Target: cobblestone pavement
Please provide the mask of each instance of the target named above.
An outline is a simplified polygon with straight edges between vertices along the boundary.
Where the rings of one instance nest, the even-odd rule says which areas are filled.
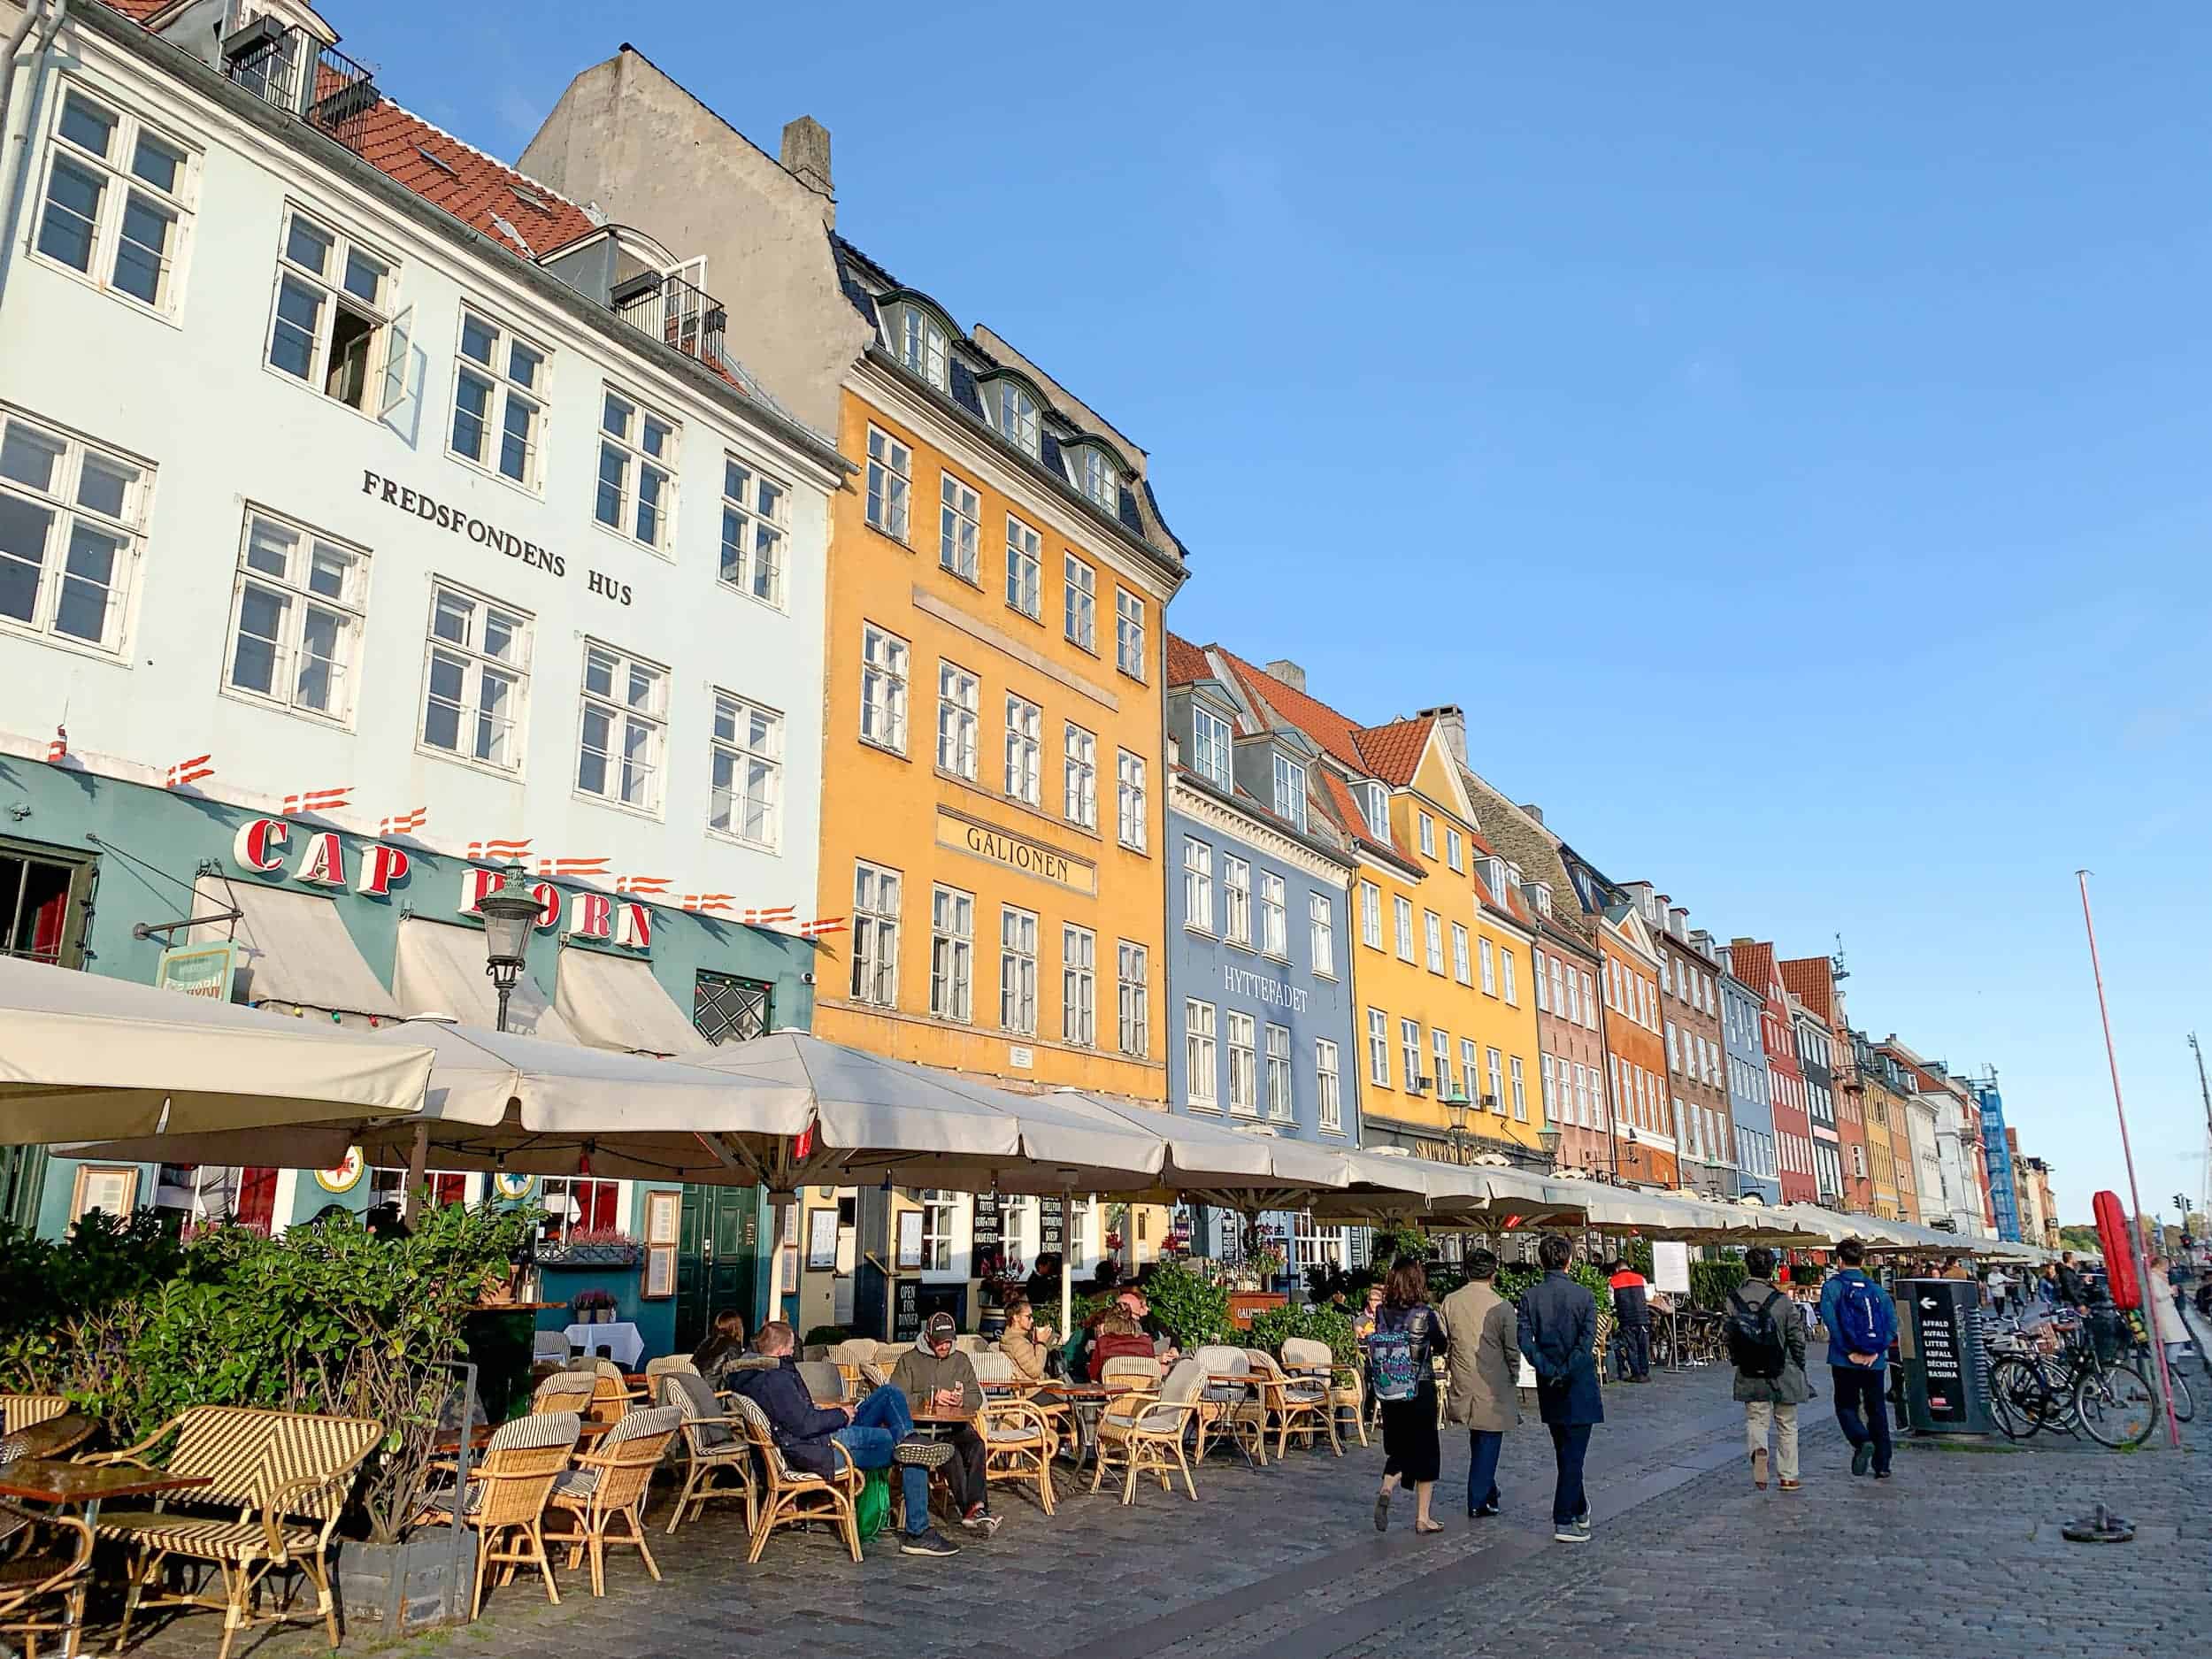
[[[1752,1490],[1726,1371],[1714,1367],[1607,1391],[1608,1422],[1595,1432],[1589,1468],[1596,1541],[1571,1547],[1549,1540],[1550,1444],[1533,1419],[1505,1442],[1505,1515],[1478,1525],[1465,1518],[1465,1437],[1448,1431],[1436,1512],[1447,1532],[1417,1539],[1409,1494],[1396,1501],[1387,1537],[1371,1527],[1380,1447],[1305,1453],[1257,1471],[1222,1451],[1199,1473],[1200,1503],[1150,1486],[1126,1509],[1108,1496],[1068,1496],[1050,1520],[1010,1488],[995,1494],[1002,1530],[951,1561],[903,1556],[887,1532],[856,1567],[826,1534],[780,1533],[757,1568],[744,1565],[741,1514],[714,1517],[652,1541],[666,1581],[655,1585],[626,1553],[611,1561],[607,1597],[594,1601],[585,1575],[564,1573],[558,1609],[526,1581],[492,1594],[479,1624],[389,1645],[366,1623],[350,1631],[348,1648],[399,1655],[798,1655],[832,1659],[1005,1659],[1049,1651],[1057,1659],[1436,1659],[1509,1651],[1519,1659],[1601,1653],[1609,1659],[1855,1655],[2181,1655],[2212,1624],[2212,1409],[2193,1425],[2188,1452],[2118,1455],[2062,1443],[1955,1448],[1901,1441],[1894,1481],[1852,1480],[1825,1394],[1805,1408],[1803,1493]],[[2139,1523],[2135,1545],[2103,1548],[2063,1544],[2058,1524],[2101,1499]],[[212,1653],[219,1621],[197,1615],[172,1623],[135,1650],[162,1659]],[[264,1659],[321,1653],[312,1636],[287,1631],[239,1648]]]

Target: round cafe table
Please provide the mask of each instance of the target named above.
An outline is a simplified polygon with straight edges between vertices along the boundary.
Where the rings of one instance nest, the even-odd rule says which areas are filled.
[[[134,1498],[183,1492],[212,1484],[210,1477],[180,1477],[127,1465],[92,1466],[56,1460],[26,1459],[0,1466],[0,1497],[44,1503],[58,1508],[81,1507],[87,1531],[96,1533],[100,1508],[105,1500]],[[77,1652],[83,1621],[81,1597],[62,1629],[65,1633],[61,1650],[66,1655]],[[92,1559],[87,1549],[80,1571],[88,1574]]]

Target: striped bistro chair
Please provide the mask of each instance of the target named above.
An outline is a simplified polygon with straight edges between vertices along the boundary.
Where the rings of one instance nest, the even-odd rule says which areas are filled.
[[[1328,1344],[1311,1338],[1289,1338],[1282,1345],[1281,1367],[1294,1380],[1303,1377],[1319,1380],[1325,1385],[1329,1414],[1333,1422],[1348,1410],[1362,1447],[1367,1446],[1364,1394],[1359,1365],[1337,1363]]]
[[[0,1394],[0,1435],[12,1435],[33,1425],[64,1415],[70,1408],[65,1396],[54,1394]]]
[[[30,1509],[0,1500],[0,1633],[19,1637],[27,1659],[35,1659],[40,1635],[59,1636],[65,1653],[73,1653],[81,1628],[94,1540],[87,1523],[76,1517]],[[73,1413],[48,1417],[0,1439],[0,1466],[22,1459],[60,1457],[90,1436],[96,1425],[88,1418]],[[65,1548],[41,1547],[42,1528],[56,1535],[51,1542]],[[58,1602],[58,1616],[39,1610],[49,1601]]]
[[[1163,1368],[1157,1360],[1130,1356],[1122,1356],[1106,1360],[1101,1371],[1101,1385],[1138,1388],[1147,1391],[1156,1389],[1163,1381]]]
[[[825,1520],[833,1524],[843,1539],[855,1563],[863,1560],[853,1505],[864,1481],[843,1445],[831,1441],[835,1473],[828,1478],[793,1469],[777,1443],[769,1420],[755,1402],[741,1394],[734,1400],[752,1448],[758,1456],[766,1487],[754,1523],[747,1563],[757,1564],[774,1528]]]
[[[864,1392],[889,1386],[890,1368],[879,1363],[862,1363],[857,1367],[861,1383],[864,1386]]]
[[[1220,1345],[1207,1345],[1195,1349],[1194,1356],[1206,1375],[1200,1396],[1194,1458],[1202,1464],[1211,1443],[1225,1440],[1238,1447],[1249,1462],[1265,1463],[1263,1417],[1255,1405],[1250,1360],[1244,1349]]]
[[[564,1371],[545,1378],[534,1390],[532,1414],[574,1414],[580,1417],[590,1409],[597,1389],[596,1374],[588,1371]]]
[[[1048,1516],[1055,1512],[1051,1463],[1061,1437],[1055,1416],[1025,1398],[1001,1396],[987,1398],[977,1424],[986,1440],[986,1484],[1006,1482],[1033,1483],[1041,1508]],[[971,1356],[979,1380],[986,1385],[1012,1382],[1015,1375],[1010,1360],[994,1349]]]
[[[1179,1468],[1193,1502],[1198,1497],[1183,1443],[1185,1432],[1198,1411],[1206,1372],[1194,1357],[1178,1361],[1156,1392],[1133,1391],[1113,1401],[1100,1417],[1092,1492],[1096,1493],[1109,1466],[1118,1463],[1124,1474],[1122,1503],[1132,1503],[1138,1475],[1148,1471],[1156,1474],[1164,1491],[1171,1490],[1169,1471]]]
[[[471,1617],[479,1615],[489,1566],[503,1565],[502,1586],[512,1582],[519,1566],[540,1570],[549,1602],[558,1606],[558,1593],[541,1532],[543,1512],[557,1480],[567,1469],[580,1434],[580,1420],[576,1412],[536,1412],[505,1424],[492,1436],[480,1462],[472,1464],[462,1506],[463,1521],[476,1533],[476,1563]],[[416,1518],[416,1525],[452,1524],[450,1486],[443,1497],[433,1500]]]
[[[686,1373],[699,1376],[698,1368],[687,1356],[671,1356],[656,1358],[647,1363],[644,1371],[649,1388],[657,1387],[660,1379],[672,1374]]]
[[[1248,1350],[1265,1425],[1274,1426],[1277,1435],[1276,1455],[1279,1461],[1285,1455],[1289,1437],[1294,1432],[1302,1433],[1310,1448],[1315,1442],[1315,1436],[1325,1434],[1334,1455],[1341,1456],[1342,1449],[1336,1432],[1327,1379],[1305,1374],[1291,1375],[1265,1350]]]
[[[836,1365],[844,1379],[847,1399],[864,1398],[865,1369],[874,1362],[879,1345],[873,1339],[847,1339],[830,1347],[827,1356],[829,1362]]]
[[[556,1370],[565,1369],[572,1360],[572,1349],[563,1332],[540,1330],[534,1333],[533,1365],[549,1364]]]
[[[672,1534],[686,1518],[697,1519],[710,1499],[738,1496],[745,1502],[749,1535],[755,1521],[757,1506],[752,1450],[741,1424],[734,1422],[700,1376],[695,1371],[667,1373],[658,1379],[660,1402],[681,1411],[681,1437],[687,1471],[665,1532]]]
[[[637,1399],[626,1379],[621,1367],[610,1359],[597,1358],[590,1367],[595,1379],[594,1393],[588,1412],[591,1421],[610,1424],[617,1423],[626,1414]]]
[[[330,1540],[360,1463],[383,1438],[383,1425],[373,1419],[318,1416],[240,1407],[190,1407],[142,1442],[88,1462],[152,1468],[143,1458],[156,1447],[174,1440],[164,1472],[208,1479],[165,1509],[102,1510],[97,1536],[126,1546],[132,1561],[118,1651],[127,1645],[130,1622],[141,1606],[175,1605],[221,1610],[226,1617],[219,1659],[227,1659],[240,1630],[262,1623],[322,1623],[334,1649],[340,1639],[328,1560]],[[219,1568],[223,1594],[158,1590],[165,1564],[172,1561],[205,1563]],[[271,1611],[261,1611],[264,1581],[273,1572],[297,1569],[317,1589],[314,1611],[293,1611],[291,1598],[273,1599]]]
[[[552,1535],[552,1542],[569,1544],[568,1568],[572,1571],[588,1553],[594,1596],[604,1594],[604,1552],[609,1545],[635,1546],[651,1578],[662,1578],[642,1532],[641,1514],[653,1473],[679,1430],[685,1412],[678,1407],[641,1407],[626,1412],[590,1452],[576,1457],[576,1467],[558,1478],[549,1504],[573,1522],[572,1530]],[[609,1530],[618,1517],[627,1524],[625,1534]]]

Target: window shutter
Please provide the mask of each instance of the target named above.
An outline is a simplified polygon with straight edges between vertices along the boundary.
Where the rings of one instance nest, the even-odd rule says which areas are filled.
[[[408,388],[411,365],[411,330],[412,306],[401,312],[391,323],[380,406],[380,418],[397,426],[400,423],[394,417],[411,398]]]

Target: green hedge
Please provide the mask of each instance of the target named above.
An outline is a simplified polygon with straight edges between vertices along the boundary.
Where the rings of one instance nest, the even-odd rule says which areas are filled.
[[[1279,1358],[1285,1341],[1294,1339],[1310,1339],[1326,1344],[1337,1363],[1350,1363],[1359,1356],[1353,1317],[1329,1307],[1309,1305],[1301,1307],[1286,1307],[1257,1314],[1251,1322],[1247,1337],[1250,1346],[1264,1348]]]

